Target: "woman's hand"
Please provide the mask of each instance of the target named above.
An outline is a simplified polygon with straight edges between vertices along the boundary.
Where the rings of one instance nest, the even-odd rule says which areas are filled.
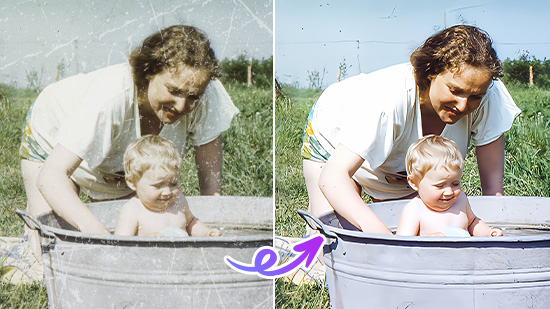
[[[331,205],[335,210],[352,224],[364,232],[392,234],[387,227],[365,203],[357,190],[356,184],[352,177],[362,164],[364,159],[347,148],[340,144],[335,149],[331,156],[324,167],[319,180],[319,185],[321,190]]]
[[[45,162],[42,166],[38,176],[37,183],[38,188],[45,199],[54,212],[64,219],[75,228],[84,233],[103,234],[110,234],[109,231],[79,198],[79,187],[69,178],[72,174],[81,163],[82,159],[64,147],[58,144],[54,148]]]
[[[221,186],[222,164],[223,160],[222,153],[222,140],[220,135],[213,141],[204,145],[198,146],[195,147],[195,160],[199,182],[200,190],[201,195],[221,195]]]

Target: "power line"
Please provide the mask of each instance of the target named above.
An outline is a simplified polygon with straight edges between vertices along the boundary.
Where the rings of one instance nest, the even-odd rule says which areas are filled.
[[[293,42],[275,42],[275,46],[280,45],[284,45],[288,44],[289,45],[294,44],[298,45],[305,44],[323,44],[344,43],[356,43],[354,44],[361,43],[359,44],[366,43],[370,43],[391,44],[409,44],[413,42],[414,41],[390,41],[370,40],[338,40],[334,41],[307,41],[301,42],[297,41]]]
[[[550,42],[516,42],[518,43],[512,42],[493,42],[493,44],[500,45],[546,45],[550,44]]]
[[[331,44],[348,43],[352,43],[356,44],[358,43],[362,44],[367,43],[390,44],[396,44],[394,45],[403,44],[408,44],[415,43],[415,41],[393,41],[371,40],[334,40],[332,41],[303,41],[275,42],[275,46],[282,45],[296,45],[319,44]],[[499,42],[493,41],[493,44],[500,45],[550,45],[550,42]]]

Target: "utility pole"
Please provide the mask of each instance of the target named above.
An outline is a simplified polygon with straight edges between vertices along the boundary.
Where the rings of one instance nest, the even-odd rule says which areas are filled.
[[[79,65],[77,53],[78,47],[78,41],[76,38],[73,42],[75,58],[76,70],[76,74],[80,73],[79,72]]]
[[[251,58],[247,69],[247,85],[248,87],[252,86],[252,60]]]

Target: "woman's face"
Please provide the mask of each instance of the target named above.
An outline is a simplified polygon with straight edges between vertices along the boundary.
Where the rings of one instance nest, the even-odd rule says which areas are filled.
[[[446,71],[433,78],[429,89],[429,99],[434,111],[445,124],[455,124],[459,119],[475,110],[480,104],[482,99],[492,82],[492,77],[487,71],[465,65],[460,71],[456,72]]]
[[[155,114],[163,124],[172,124],[182,116],[190,112],[197,107],[200,98],[205,91],[210,79],[208,71],[201,69],[191,67],[186,65],[182,65],[175,71],[166,70],[154,76],[149,82],[147,96],[150,107],[149,111]]]

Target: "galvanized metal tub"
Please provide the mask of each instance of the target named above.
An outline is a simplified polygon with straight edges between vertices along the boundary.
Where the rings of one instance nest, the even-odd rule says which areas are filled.
[[[330,300],[332,308],[547,308],[550,304],[550,198],[505,196],[507,197],[469,197],[474,213],[485,221],[504,230],[504,237],[429,237],[382,235],[359,232],[346,220],[333,212],[318,218],[304,211],[299,211],[308,224],[326,236],[328,242],[324,247],[324,260]],[[370,206],[388,227],[396,229],[401,209],[408,201],[374,203]]]
[[[273,300],[273,281],[238,273],[224,264],[224,256],[228,255],[239,261],[251,261],[255,251],[262,246],[272,246],[273,226],[272,198],[254,197],[231,197],[192,196],[187,198],[193,214],[209,225],[222,229],[222,237],[188,237],[184,238],[162,237],[123,237],[111,235],[94,235],[81,233],[70,229],[60,218],[52,214],[37,219],[22,212],[18,212],[28,226],[38,230],[41,236],[46,286],[50,308],[271,308]],[[113,230],[118,216],[118,212],[124,201],[92,203],[88,206],[107,227]]]

